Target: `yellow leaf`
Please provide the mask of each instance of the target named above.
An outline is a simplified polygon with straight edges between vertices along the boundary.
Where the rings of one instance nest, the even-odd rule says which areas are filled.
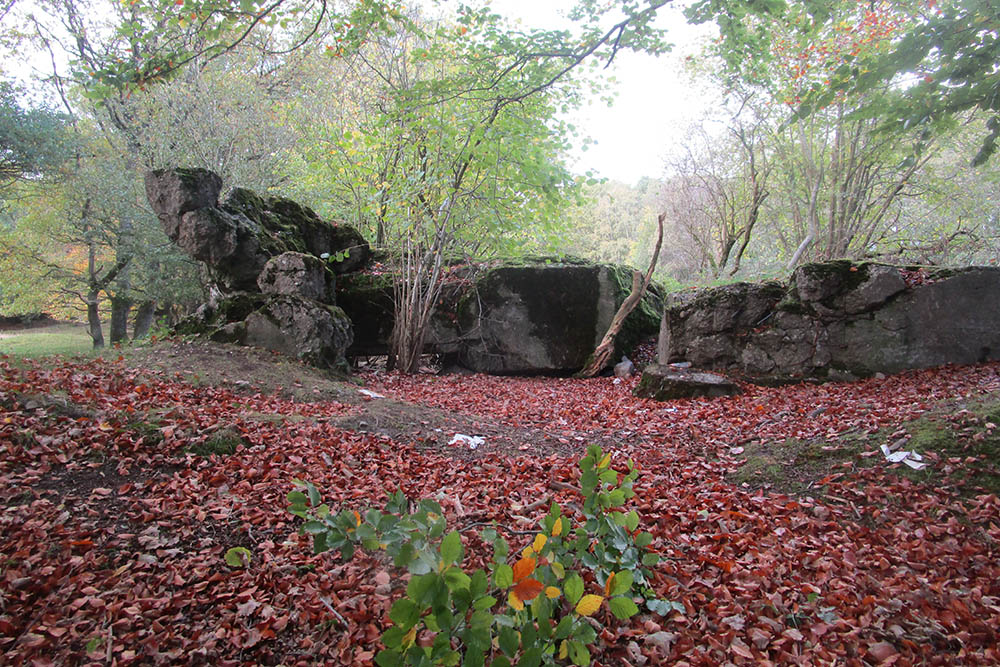
[[[511,607],[517,611],[521,611],[524,610],[524,605],[522,601],[516,595],[512,589],[508,595],[508,603]]]
[[[562,523],[561,517],[556,519],[553,525],[552,530],[552,537],[559,536],[561,533],[563,528]]]
[[[558,656],[558,659],[562,660],[566,658],[568,654],[568,640],[563,640],[560,645]]]
[[[543,534],[539,533],[541,534],[536,535],[531,548],[537,553],[541,553],[548,538]]]
[[[521,554],[523,559],[533,559],[536,555],[536,554],[532,546],[529,546],[524,549]]]
[[[608,466],[610,462],[611,456],[610,452],[604,456],[604,457],[600,462],[597,467],[597,469],[602,469]]]
[[[565,571],[564,566],[559,561],[553,561],[549,564],[551,569],[558,579],[562,579],[565,575]]]
[[[560,596],[561,592],[559,589],[553,586],[549,586],[545,588],[545,593],[546,597],[550,599],[554,599]]]
[[[404,647],[408,647],[412,645],[415,641],[416,637],[416,625],[409,630],[402,640],[402,644]]]
[[[603,602],[604,597],[597,595],[589,594],[582,597],[575,609],[576,613],[582,616],[589,616],[595,613],[600,607]]]

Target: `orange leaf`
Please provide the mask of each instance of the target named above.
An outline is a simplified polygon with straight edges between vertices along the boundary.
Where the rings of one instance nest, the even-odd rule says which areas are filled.
[[[515,583],[519,582],[526,578],[534,572],[536,566],[536,562],[534,558],[524,557],[517,562],[513,567],[513,579]]]
[[[356,524],[359,528],[360,527],[361,523],[361,516],[358,511],[354,510],[353,513],[355,516],[356,520]]]
[[[604,588],[606,596],[610,596],[610,592],[612,587],[615,576],[615,574],[611,573],[606,581]]]
[[[537,597],[543,590],[543,584],[538,580],[531,578],[527,578],[518,583],[514,588],[513,592],[518,599],[522,601],[530,601]]]

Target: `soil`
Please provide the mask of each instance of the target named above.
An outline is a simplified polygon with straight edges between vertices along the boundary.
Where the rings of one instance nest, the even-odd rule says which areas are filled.
[[[190,383],[227,388],[237,393],[274,395],[304,403],[332,401],[355,406],[361,411],[336,420],[336,424],[343,429],[384,435],[398,442],[412,442],[419,448],[447,448],[450,455],[474,458],[490,453],[546,456],[555,453],[574,453],[579,451],[579,442],[567,442],[564,434],[532,428],[519,428],[497,423],[492,419],[472,414],[459,413],[388,398],[372,398],[361,393],[362,381],[355,377],[343,377],[264,350],[197,340],[174,340],[119,350],[121,361],[131,367]],[[610,433],[588,433],[586,441],[606,448],[620,446],[624,441]],[[455,433],[483,437],[484,443],[471,450],[468,445],[448,445]]]

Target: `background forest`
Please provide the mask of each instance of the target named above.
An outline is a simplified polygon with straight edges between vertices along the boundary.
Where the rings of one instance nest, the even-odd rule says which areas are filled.
[[[737,4],[705,0],[685,5],[690,23],[715,25],[715,35],[684,61],[693,90],[712,90],[719,100],[664,160],[662,172],[627,184],[573,172],[570,152],[589,140],[566,119],[580,105],[614,91],[602,70],[622,50],[662,54],[675,36],[655,20],[667,1],[576,2],[564,29],[527,29],[482,5],[446,2],[413,6],[374,0],[335,2],[188,0],[8,0],[0,7],[2,63],[0,90],[0,315],[88,313],[95,345],[104,344],[102,321],[109,317],[111,342],[147,335],[157,318],[169,324],[207,298],[207,276],[171,246],[146,201],[142,179],[147,170],[177,165],[204,167],[219,173],[226,184],[299,199],[328,220],[352,223],[375,247],[388,248],[406,287],[396,298],[411,305],[396,324],[416,347],[448,261],[526,254],[566,254],[645,267],[655,244],[657,215],[667,213],[656,278],[671,287],[780,276],[804,261],[844,257],[919,264],[995,264],[1000,260],[1000,167],[992,154],[1000,129],[1000,12],[990,0],[881,2],[818,0]]]

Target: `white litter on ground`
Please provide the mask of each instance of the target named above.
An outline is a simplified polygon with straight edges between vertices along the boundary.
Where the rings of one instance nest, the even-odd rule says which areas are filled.
[[[448,444],[451,445],[462,444],[467,445],[469,449],[474,450],[485,443],[484,437],[476,436],[472,436],[456,433]]]
[[[371,398],[385,398],[384,396],[373,391],[365,389],[359,389],[359,393],[360,393]]]
[[[914,469],[919,470],[927,466],[923,461],[923,457],[918,453],[914,451],[905,450],[895,451],[891,451],[887,445],[881,444],[881,450],[888,462],[895,463],[903,463]]]

